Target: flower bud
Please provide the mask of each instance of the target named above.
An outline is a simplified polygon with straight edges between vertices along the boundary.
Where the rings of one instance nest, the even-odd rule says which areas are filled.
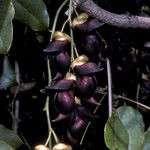
[[[52,150],[72,150],[72,147],[69,145],[67,145],[63,143],[61,143],[54,145],[54,146]]]
[[[35,150],[51,150],[49,148],[44,145],[37,145],[35,148]]]
[[[71,64],[71,59],[68,54],[67,52],[63,51],[61,52],[55,56],[54,57],[54,63],[57,71],[62,72],[62,73],[67,71],[69,68]]]
[[[95,63],[91,62],[87,62],[87,63],[81,65],[77,65],[74,67],[74,71],[79,75],[89,75],[94,74],[103,70],[102,68],[98,67]]]
[[[70,113],[73,109],[75,105],[75,99],[72,92],[70,91],[63,91],[65,92],[60,92],[57,94],[57,98],[55,100],[55,104],[57,108],[61,113],[66,114]]]
[[[76,66],[82,65],[88,62],[89,59],[88,58],[86,55],[82,55],[73,60],[72,64],[71,65],[72,69],[73,68]]]
[[[65,50],[65,49],[70,41],[70,37],[66,34],[59,31],[56,31],[53,36],[53,38],[54,40],[48,44],[48,45],[43,51],[47,53],[51,53],[58,52]]]
[[[95,18],[91,18],[85,13],[83,13],[81,14],[75,18],[74,19],[72,25],[73,27],[78,29],[80,31],[86,33],[86,32],[90,32],[96,29],[104,24],[104,23]]]
[[[80,115],[75,114],[74,117],[71,122],[69,126],[69,130],[73,137],[77,138],[78,137],[79,138],[82,134],[87,124],[87,121],[79,116]]]
[[[81,77],[76,81],[75,86],[75,95],[79,96],[77,97],[86,98],[90,98],[93,94],[96,88],[96,82],[94,78],[90,76],[85,76]]]

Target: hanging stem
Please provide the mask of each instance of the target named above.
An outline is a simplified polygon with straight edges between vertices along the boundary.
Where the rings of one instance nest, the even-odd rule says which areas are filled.
[[[76,15],[77,17],[79,14],[76,9],[76,7],[73,3],[73,8]]]
[[[53,134],[56,144],[59,144],[59,140],[53,129],[51,127],[51,130],[49,133],[47,140],[45,144],[46,147],[47,145],[48,144],[51,137],[51,131],[52,133]]]
[[[60,6],[57,11],[55,17],[52,29],[51,38],[50,36],[50,41],[52,41],[53,35],[55,31],[58,18],[58,17],[60,13],[60,12],[64,6],[65,6],[68,1],[69,0],[65,0]]]
[[[63,24],[61,30],[61,32],[63,32],[66,25],[69,21],[68,18]]]
[[[48,58],[47,61],[47,65],[48,77],[48,87],[51,83],[52,79],[51,75],[50,62],[50,58]]]
[[[45,108],[44,106],[44,111],[46,111],[46,115],[48,127],[49,133],[47,140],[45,144],[46,146],[49,141],[49,146],[50,150],[52,148],[52,144],[51,135],[52,133],[55,140],[55,141],[58,145],[59,141],[59,140],[56,134],[52,128],[51,123],[50,115],[49,110],[49,101],[50,99],[48,95],[46,98]],[[51,75],[50,63],[50,59],[48,57],[47,61],[47,65],[48,75],[48,86],[49,86],[52,80]]]
[[[19,106],[19,100],[16,100],[15,103],[15,110],[14,117],[13,130],[17,133],[18,128],[19,116],[19,112],[20,106],[19,108],[20,104]]]
[[[103,46],[103,42],[104,44],[104,48],[106,49],[107,48],[107,44],[105,40],[103,38],[97,30],[96,32],[97,34],[102,41],[102,43],[101,50]]]
[[[73,39],[73,32],[71,27],[70,26],[70,30],[71,42],[71,59],[73,62],[74,58],[74,52]]]
[[[133,103],[145,108],[149,110],[150,110],[150,107],[147,106],[139,102],[137,102],[129,98],[119,95],[116,96],[117,100],[119,97],[119,100],[123,99],[121,100],[126,100]]]
[[[112,99],[112,84],[111,71],[110,61],[107,57],[106,61],[107,67],[107,74],[108,88],[108,106],[109,118],[111,116],[112,112],[112,106],[113,108]]]
[[[49,101],[50,99],[48,95],[46,98],[45,108],[44,106],[44,111],[46,111],[47,122],[48,124],[49,135],[47,141],[49,141],[49,146],[51,150],[52,146],[51,133],[53,134],[54,138],[56,143],[60,142],[59,141],[53,129],[52,129],[50,116],[49,109]],[[58,18],[58,17],[60,13],[60,12],[64,6],[65,6],[68,1],[69,0],[65,0],[60,6],[57,11],[55,17],[51,33],[50,42],[52,41],[53,35],[55,31]],[[48,87],[50,84],[52,79],[51,76],[50,61],[49,57],[48,59],[47,57],[47,63],[48,79]],[[47,142],[46,143],[47,145]]]
[[[79,57],[79,55],[76,47],[74,43],[74,50],[77,57]]]
[[[139,98],[140,88],[140,84],[138,84],[137,87],[136,97],[136,101],[139,102]],[[137,106],[137,111],[138,109],[138,104]]]
[[[48,95],[46,98],[46,101],[45,106],[43,110],[46,111],[46,115],[48,127],[49,135],[47,139],[46,144],[47,146],[47,140],[49,143],[49,148],[52,149],[52,146],[51,133],[54,133],[53,135],[55,138],[56,133],[55,135],[55,132],[52,132],[51,119],[50,118],[49,107],[49,103],[50,99]],[[48,79],[48,86],[50,86],[52,80],[51,73],[50,63],[50,59],[48,56],[47,61],[47,65]],[[51,41],[52,39],[52,33],[51,35]],[[57,142],[57,140],[55,139],[56,144]]]
[[[71,59],[73,62],[74,58],[74,46],[73,35],[73,31],[71,26],[72,26],[71,14],[72,12],[73,1],[71,0],[69,2],[69,12],[68,17],[70,29],[71,43]]]
[[[51,128],[51,123],[49,111],[49,99],[50,101],[49,96],[47,96],[46,99],[45,108],[44,106],[44,111],[46,111],[46,115],[48,127],[49,135],[50,135],[48,139],[49,141],[49,147],[51,150],[52,146],[51,133],[52,126]],[[48,85],[50,85],[51,81],[51,76],[50,61],[48,57],[47,61],[47,65],[48,77]]]

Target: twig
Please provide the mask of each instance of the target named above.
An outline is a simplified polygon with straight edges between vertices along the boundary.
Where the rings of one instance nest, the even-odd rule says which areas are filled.
[[[19,100],[16,100],[15,103],[14,118],[13,123],[13,130],[17,133],[18,126],[19,118]]]
[[[19,134],[25,144],[28,148],[30,150],[32,150],[31,146],[29,144],[25,138],[22,134]]]
[[[107,57],[106,61],[107,67],[107,74],[108,88],[108,106],[109,118],[111,116],[112,112],[112,84],[111,71],[110,61]]]
[[[123,99],[121,100],[126,100],[133,103],[145,108],[149,110],[150,110],[150,107],[143,104],[139,102],[137,102],[129,98],[123,97],[125,96],[117,95],[116,98],[119,98],[119,100]]]
[[[49,96],[46,97],[46,101],[45,105],[44,110],[46,113],[47,122],[48,126],[48,131],[50,135],[51,135],[51,130],[52,126],[51,128],[51,123],[49,111],[49,100],[50,100]],[[48,57],[47,61],[47,65],[48,75],[48,85],[50,85],[51,81],[51,76],[50,61]],[[51,150],[52,146],[52,143],[51,136],[48,138],[49,140],[49,147]]]
[[[98,19],[107,24],[118,27],[127,28],[137,28],[150,29],[150,17],[137,16],[125,14],[121,14],[121,15],[109,12],[110,11],[105,10],[97,5],[93,0],[74,0],[74,1],[80,9],[87,13],[93,17]]]
[[[69,0],[65,0],[60,6],[57,11],[55,17],[53,25],[51,34],[50,41],[52,41],[53,35],[55,31],[56,26],[59,14],[60,14],[60,12],[64,6],[65,6],[68,1]]]
[[[136,101],[139,102],[139,98],[140,88],[140,84],[138,84],[137,87],[136,97]],[[138,104],[137,106],[137,111],[138,109]]]

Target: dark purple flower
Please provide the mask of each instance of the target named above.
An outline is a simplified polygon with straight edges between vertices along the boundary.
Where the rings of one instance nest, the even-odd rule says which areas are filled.
[[[64,114],[68,114],[69,113],[74,109],[75,103],[75,98],[72,92],[73,91],[63,91],[65,92],[61,92],[57,93],[57,96],[55,100],[55,105],[59,112]]]
[[[47,53],[58,52],[65,50],[65,49],[70,41],[70,37],[66,34],[62,32],[58,31],[55,31],[53,35],[53,41],[48,44],[48,45],[43,51]]]
[[[99,67],[94,63],[92,62],[88,62],[82,65],[79,65],[74,67],[75,72],[79,75],[89,75],[94,74],[104,69],[101,68]]]
[[[61,80],[53,81],[52,82],[50,86],[45,87],[46,90],[53,90],[64,91],[69,89],[73,86],[74,80],[70,80],[62,79]]]
[[[89,32],[90,32],[96,29],[104,24],[104,23],[95,18],[91,18],[89,19],[85,22],[81,24],[78,24],[74,27],[76,28],[82,32],[86,33]]]
[[[67,130],[67,138],[71,144],[75,145],[75,146],[79,145],[79,140],[75,138],[71,135],[70,131]]]
[[[84,77],[80,77],[76,82],[75,87],[75,94],[78,96],[76,97],[86,98],[90,98],[93,94],[96,88],[96,80],[91,76],[82,76]]]
[[[51,42],[50,42],[47,47],[43,50],[44,52],[49,53],[59,52],[65,50],[69,42],[66,40],[63,41],[59,40],[55,40]]]
[[[76,138],[81,136],[87,124],[87,123],[86,119],[81,118],[79,115],[75,114],[74,113],[74,117],[69,126],[69,130],[72,136]]]
[[[56,118],[52,120],[52,122],[56,122],[68,119],[69,118],[69,114],[65,114],[59,113],[57,117]]]
[[[54,63],[56,68],[59,72],[63,72],[68,70],[71,64],[71,59],[68,54],[67,52],[63,51],[61,52],[54,57]]]
[[[100,105],[99,104],[95,99],[94,97],[89,97],[91,98],[85,99],[83,100],[85,101],[92,104],[96,105]]]
[[[85,53],[90,57],[99,55],[97,54],[100,53],[101,44],[102,44],[98,36],[97,36],[93,34],[89,35],[87,35],[85,36],[81,45],[83,50],[83,53]]]
[[[98,116],[94,115],[93,112],[92,112],[87,108],[83,106],[79,105],[76,106],[77,114],[83,118],[91,119],[92,118],[98,118]]]

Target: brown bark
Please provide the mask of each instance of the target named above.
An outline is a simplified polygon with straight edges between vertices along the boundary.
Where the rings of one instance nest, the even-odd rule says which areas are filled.
[[[150,29],[150,17],[146,17],[130,15],[126,14],[118,14],[112,13],[100,7],[91,0],[74,0],[74,1],[80,9],[89,14],[89,15],[94,17],[98,19],[107,24],[114,26],[125,28],[135,28]]]

